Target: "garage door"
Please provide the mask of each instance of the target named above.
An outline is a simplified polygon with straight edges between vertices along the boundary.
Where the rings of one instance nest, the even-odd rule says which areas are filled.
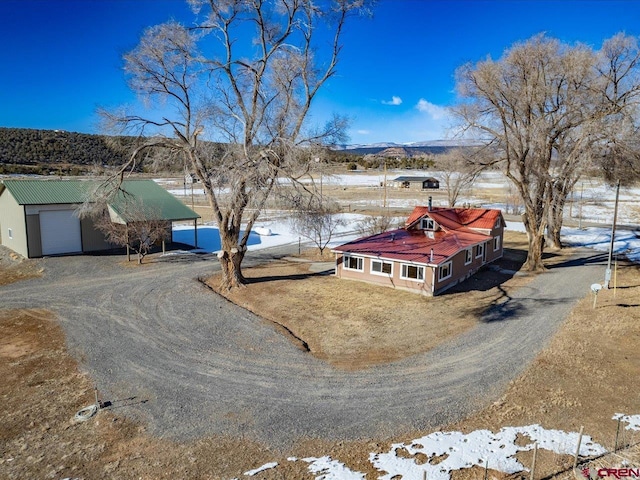
[[[80,221],[74,214],[74,210],[58,210],[54,211],[40,211],[40,223],[42,250],[42,254],[46,255],[81,252],[82,248],[80,228]]]

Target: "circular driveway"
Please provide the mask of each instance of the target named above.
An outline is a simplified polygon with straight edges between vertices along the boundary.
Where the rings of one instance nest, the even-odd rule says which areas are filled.
[[[505,303],[488,311],[476,328],[429,352],[386,365],[353,372],[339,371],[299,349],[269,323],[217,296],[196,280],[219,269],[216,258],[188,257],[123,269],[120,257],[82,256],[44,259],[45,277],[0,287],[1,308],[48,308],[56,314],[67,335],[69,350],[89,373],[104,397],[121,413],[147,423],[150,433],[180,440],[218,434],[240,436],[283,448],[300,437],[387,439],[404,432],[453,422],[494,400],[509,381],[518,375],[546,344],[577,300],[584,297],[603,272],[601,255],[582,251],[570,262],[535,278]],[[269,254],[248,254],[245,265],[265,260]]]

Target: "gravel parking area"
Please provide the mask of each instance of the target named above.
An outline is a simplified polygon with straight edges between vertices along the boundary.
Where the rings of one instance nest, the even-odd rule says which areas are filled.
[[[501,305],[491,308],[477,327],[430,352],[376,368],[350,372],[335,369],[300,350],[266,322],[219,297],[196,280],[218,269],[215,257],[179,257],[128,269],[119,263],[123,257],[85,256],[42,259],[43,277],[0,287],[1,308],[45,308],[54,311],[66,333],[69,349],[91,375],[97,387],[119,412],[147,423],[150,434],[180,440],[215,434],[226,434],[261,441],[275,447],[285,447],[299,438],[357,439],[362,438],[388,439],[405,432],[452,422],[494,400],[509,380],[513,379],[546,344],[576,301],[588,293],[590,285],[602,277],[603,255],[581,250],[573,260],[537,277]],[[271,255],[287,253],[282,247],[276,251],[248,254],[247,264],[264,261]]]

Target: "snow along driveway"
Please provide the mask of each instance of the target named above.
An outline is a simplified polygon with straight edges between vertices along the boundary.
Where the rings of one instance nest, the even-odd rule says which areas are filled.
[[[185,439],[214,434],[229,434],[284,447],[301,436],[351,439],[365,437],[394,439],[398,434],[452,422],[495,399],[507,382],[517,376],[546,344],[576,301],[589,292],[589,285],[602,276],[603,257],[584,250],[563,268],[554,268],[529,283],[504,304],[491,309],[476,328],[429,352],[384,366],[353,372],[339,371],[300,350],[266,322],[215,295],[195,280],[198,276],[211,274],[218,266],[214,256],[174,257],[138,268],[121,268],[121,257],[76,256],[43,259],[44,277],[0,287],[1,308],[48,308],[56,313],[66,333],[71,353],[80,359],[107,400],[113,401],[119,412],[147,422],[151,433],[177,439]],[[249,252],[246,264],[267,260],[272,252]],[[284,254],[293,247],[279,247],[279,253]]]

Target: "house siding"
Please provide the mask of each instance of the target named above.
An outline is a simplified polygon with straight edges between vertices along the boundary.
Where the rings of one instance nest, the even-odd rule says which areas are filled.
[[[2,245],[12,250],[25,257],[29,257],[27,232],[24,207],[18,204],[16,200],[6,188],[0,195],[0,210],[2,213],[0,220],[0,236]],[[11,229],[11,234],[12,238],[9,238],[9,229]]]
[[[459,252],[452,257],[450,260],[452,276],[441,281],[438,280],[438,270],[436,270],[435,281],[435,294],[438,294],[467,279],[479,270],[485,263],[482,262],[482,257],[475,258],[474,250],[472,247],[472,260],[470,264],[465,265],[466,249]]]
[[[432,295],[432,284],[433,272],[432,268],[424,265],[420,265],[425,267],[425,278],[424,282],[404,279],[400,278],[402,262],[385,259],[376,259],[368,257],[363,257],[363,271],[359,271],[343,268],[343,253],[336,252],[336,264],[335,275],[342,279],[351,279],[384,286],[416,292],[425,295]],[[371,260],[382,260],[393,264],[392,275],[380,275],[371,273]],[[362,256],[354,254],[353,257],[360,257]]]

